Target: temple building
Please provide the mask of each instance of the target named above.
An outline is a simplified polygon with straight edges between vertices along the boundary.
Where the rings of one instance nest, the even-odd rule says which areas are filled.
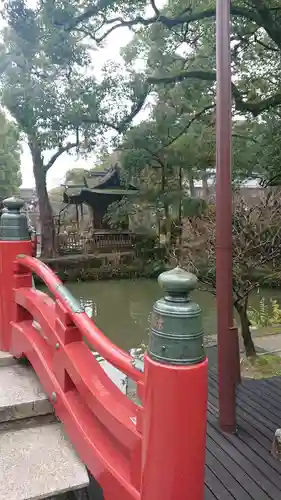
[[[79,219],[83,217],[83,203],[91,208],[92,216],[92,231],[111,230],[105,218],[108,208],[112,203],[120,201],[126,196],[136,194],[137,188],[131,185],[125,187],[121,180],[119,168],[116,166],[106,171],[92,172],[90,177],[84,180],[84,184],[80,185],[70,184],[66,186],[63,195],[63,200],[66,205],[76,205],[76,214],[77,224],[79,228]],[[122,230],[129,230],[129,220],[126,225],[122,224]]]

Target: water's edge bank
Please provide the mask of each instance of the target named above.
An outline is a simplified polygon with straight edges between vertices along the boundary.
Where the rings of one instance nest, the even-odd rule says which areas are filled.
[[[119,254],[79,255],[73,255],[44,259],[40,259],[51,268],[60,278],[63,282],[92,281],[116,279],[149,278],[155,278],[163,271],[171,267],[164,260],[154,259],[149,255],[138,258],[131,252],[124,252]],[[272,271],[267,273],[264,269],[259,270],[257,269],[253,278],[257,285],[262,284],[262,288],[281,288],[281,276],[273,275]]]
[[[130,251],[118,254],[80,255],[74,255],[54,258],[40,259],[46,264],[59,276],[62,281],[67,282],[87,281],[96,280],[122,279],[141,278],[139,277],[153,278],[157,277],[160,273],[166,269],[165,264],[149,258],[145,259],[137,259]]]

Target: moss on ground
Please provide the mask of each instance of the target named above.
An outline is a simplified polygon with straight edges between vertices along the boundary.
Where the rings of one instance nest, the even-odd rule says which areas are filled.
[[[243,358],[241,361],[241,376],[244,378],[260,379],[269,378],[277,376],[281,376],[281,357],[273,354],[260,354],[255,357],[247,358]]]

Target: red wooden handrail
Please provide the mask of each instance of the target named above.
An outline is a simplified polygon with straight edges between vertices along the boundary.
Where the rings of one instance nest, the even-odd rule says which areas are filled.
[[[77,389],[83,400],[88,406],[96,417],[103,423],[111,434],[124,446],[134,440],[136,429],[130,418],[139,414],[138,407],[123,394],[119,390],[103,370],[99,363],[92,355],[88,346],[82,340],[63,344],[56,328],[56,322],[57,318],[53,300],[38,290],[27,288],[18,288],[15,293],[15,302],[31,314],[41,327],[41,332],[48,345],[53,356],[60,360],[60,366],[64,366],[73,383],[79,380],[79,389]],[[29,328],[28,319],[23,323],[13,323],[13,328]],[[59,352],[54,346],[60,344]],[[103,390],[97,391],[96,386]]]
[[[90,400],[81,388],[74,385],[67,387],[62,383],[59,366],[64,367],[66,358],[60,350],[54,352],[53,348],[33,326],[31,320],[26,320],[16,323],[12,323],[12,340],[11,351],[16,357],[24,353],[32,364],[46,392],[51,400],[55,393],[56,399],[52,400],[56,414],[64,426],[66,433],[74,445],[80,457],[93,475],[102,486],[106,500],[112,500],[116,498],[124,500],[140,500],[139,486],[141,470],[140,465],[141,438],[132,424],[130,433],[128,425],[129,412],[124,405],[123,420],[124,424],[128,423],[124,428],[118,416],[115,425],[113,409],[106,404],[108,399],[101,384],[101,395],[94,391],[93,396],[97,395],[98,401]],[[77,364],[77,352],[66,353],[67,358],[75,362],[78,379],[82,373],[92,374],[93,381],[100,377],[103,371],[95,360],[90,359],[90,351],[86,344],[81,342],[73,342],[74,351],[80,350],[80,359],[87,361],[82,366]],[[116,399],[117,404],[122,400],[124,395],[120,392]],[[115,398],[113,383],[112,392],[112,401],[107,402],[114,404]],[[100,420],[103,415],[107,418],[105,426]],[[88,376],[88,387],[93,385]],[[68,344],[66,349],[71,348],[72,344]],[[56,362],[56,355],[59,356]]]
[[[145,358],[145,376],[133,365],[134,359],[107,339],[87,315],[79,303],[51,270],[41,262],[31,257],[32,248],[30,239],[12,239],[9,216],[3,225],[0,242],[0,348],[18,358],[25,356],[30,361],[66,432],[81,458],[102,488],[105,500],[183,500],[187,496],[192,500],[204,500],[204,481],[208,364],[206,359],[194,364],[185,364],[181,357],[187,349],[188,330],[195,327],[187,298],[181,303],[171,297],[173,306],[168,309],[163,302],[160,309],[154,308],[159,324],[152,332],[152,342],[160,336],[162,349],[169,358],[162,357],[158,362],[150,352]],[[136,381],[143,403],[141,409],[120,391],[92,354],[89,343],[110,363]],[[195,281],[186,274],[182,280],[182,271],[177,270],[163,277],[163,283],[169,281],[172,291],[177,283],[184,298],[183,283]],[[38,275],[47,286],[53,299],[32,287],[32,273]],[[174,339],[178,343],[176,360],[172,356],[174,347],[169,351],[174,328]],[[12,199],[9,203],[14,223],[17,218],[14,207],[19,204]],[[20,233],[23,229],[19,220],[17,229]],[[40,325],[40,332],[36,327],[35,321]]]
[[[16,258],[19,264],[41,278],[53,295],[55,299],[62,303],[74,324],[75,324],[90,345],[94,346],[95,350],[111,364],[134,380],[142,385],[144,375],[132,365],[133,359],[130,355],[117,346],[108,339],[88,316],[85,312],[75,312],[72,304],[77,303],[70,293],[71,292],[67,292],[67,296],[61,292],[66,290],[60,279],[56,276],[50,268],[40,261],[32,257],[25,255],[20,255]]]

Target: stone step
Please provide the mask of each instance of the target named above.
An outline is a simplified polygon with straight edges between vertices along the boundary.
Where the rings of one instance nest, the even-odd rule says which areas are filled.
[[[32,367],[23,365],[15,364],[16,365],[0,366],[0,423],[13,420],[24,419],[41,415],[51,414],[53,411],[52,407],[41,387],[40,383]]]
[[[90,481],[85,467],[81,462],[64,433],[61,424],[56,422],[38,426],[0,432],[0,500],[36,500],[49,498],[71,490],[75,490],[86,487]]]
[[[13,365],[16,364],[17,364],[17,360],[9,353],[1,351],[0,352],[0,367]]]

